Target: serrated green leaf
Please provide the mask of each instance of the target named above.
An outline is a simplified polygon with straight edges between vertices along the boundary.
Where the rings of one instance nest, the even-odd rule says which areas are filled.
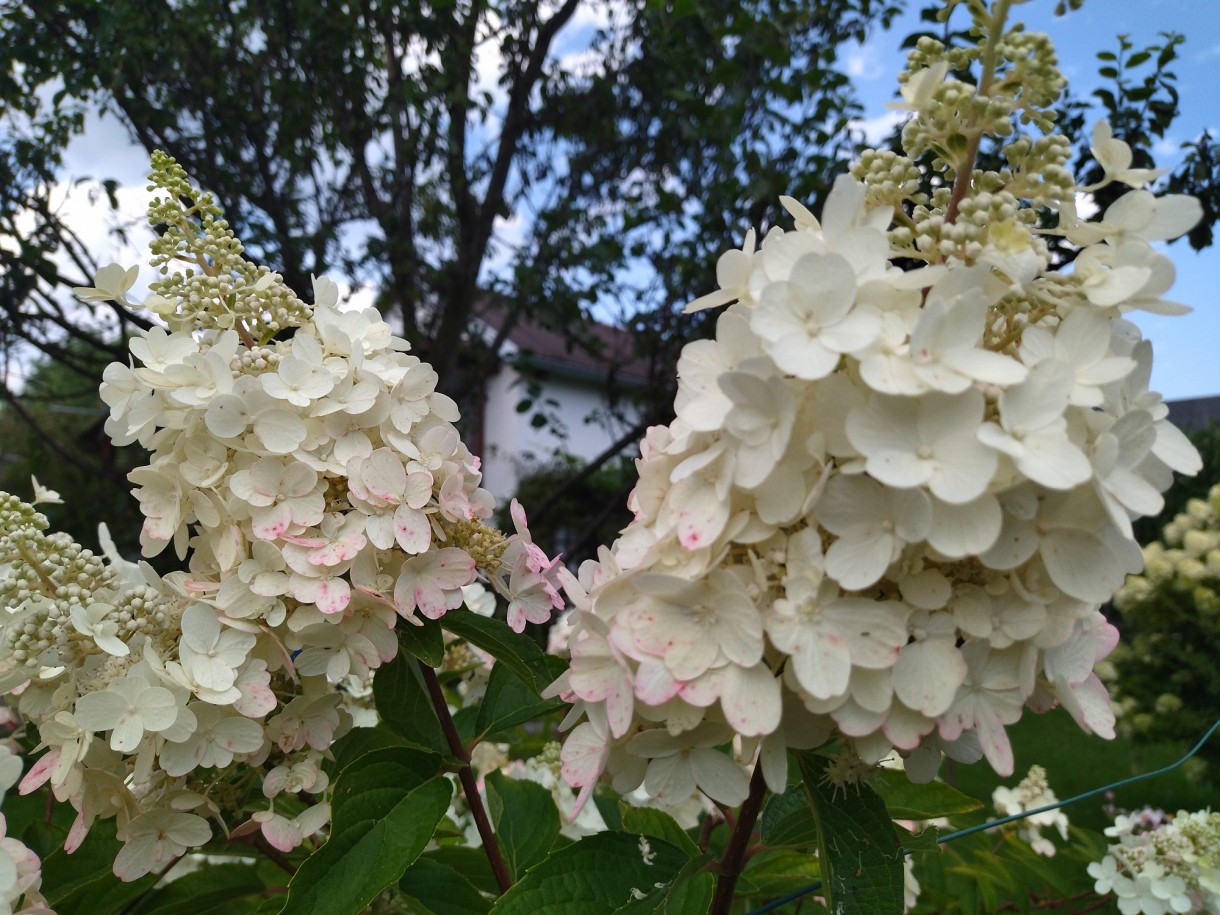
[[[524,681],[507,665],[498,664],[492,668],[484,697],[479,706],[475,730],[480,737],[487,737],[514,726],[537,718],[563,707],[564,703],[559,698],[543,700],[531,684]]]
[[[459,611],[448,612],[442,619],[442,624],[445,629],[489,653],[499,662],[506,665],[524,681],[540,693],[553,679],[547,656],[533,639],[515,632],[504,622],[468,611]]]
[[[632,834],[606,832],[590,836],[556,851],[534,867],[492,906],[492,915],[609,915],[657,889],[657,884],[668,885],[676,879],[690,859],[683,851],[659,839],[648,839]]]
[[[448,746],[431,700],[424,685],[416,660],[405,653],[399,653],[390,663],[382,666],[374,678],[373,689],[375,705],[384,725],[403,738],[415,744],[443,753],[448,753]]]
[[[798,784],[791,786],[781,794],[773,795],[768,801],[760,817],[761,838],[764,845],[769,847],[784,846],[815,846],[817,842],[817,827],[802,786]]]
[[[223,914],[253,912],[263,904],[267,886],[256,865],[232,863],[207,865],[200,870],[179,877],[142,900],[139,909],[141,915],[198,915],[211,912]]]
[[[335,784],[332,801],[333,825],[329,841],[303,863],[290,883],[282,915],[307,915],[324,912],[328,915],[356,914],[386,887],[396,882],[431,840],[436,827],[449,805],[452,790],[449,781],[436,773],[440,763],[440,756],[410,749],[392,747],[368,753],[343,770]]]
[[[707,855],[700,855],[689,860],[670,883],[656,887],[642,898],[633,898],[624,905],[614,910],[614,915],[706,915],[715,890],[715,877],[707,868],[713,859]]]
[[[934,781],[924,784],[913,784],[903,771],[883,768],[869,784],[881,795],[892,817],[896,819],[925,820],[972,812],[982,807],[981,802],[940,781]]]
[[[422,661],[431,668],[440,667],[444,660],[445,649],[443,632],[438,621],[422,618],[420,626],[402,621],[398,623],[396,630],[400,648],[412,656]]]
[[[550,791],[535,782],[507,778],[501,771],[495,771],[486,777],[491,821],[506,863],[514,880],[520,879],[529,867],[545,858],[560,829],[559,814]]]
[[[819,837],[819,857],[823,882],[821,892],[827,899],[829,909],[839,915],[900,915],[903,910],[903,858],[890,815],[881,796],[865,784],[835,790],[822,783],[831,759],[807,751],[796,754],[807,795],[817,822]]]
[[[432,911],[446,915],[483,915],[491,910],[491,902],[475,888],[473,884],[451,867],[427,857],[420,857],[404,874],[399,883],[399,890]]]

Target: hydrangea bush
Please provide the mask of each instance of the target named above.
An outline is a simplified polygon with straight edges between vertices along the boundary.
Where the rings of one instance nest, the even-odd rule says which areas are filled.
[[[674,423],[647,432],[629,505],[635,518],[599,559],[571,572],[533,544],[521,506],[511,506],[512,533],[491,526],[494,507],[435,375],[375,312],[340,309],[336,284],[316,278],[309,306],[270,269],[250,264],[214,202],[165,154],[153,156],[152,262],[162,273],[144,305],[164,323],[130,340],[131,363],[107,368],[102,387],[111,439],[145,446],[151,460],[130,474],[145,520],[140,539],[146,559],[172,545],[179,567],[163,574],[104,545],[102,557],[53,532],[33,502],[0,496],[0,681],[25,722],[30,764],[17,790],[48,790],[75,814],[54,857],[118,836],[112,872],[158,904],[156,881],[194,850],[257,852],[292,875],[286,888],[247,864],[245,893],[286,897],[266,910],[356,912],[388,889],[400,910],[496,911],[732,912],[736,900],[778,896],[818,878],[834,912],[898,912],[915,891],[891,818],[926,820],[974,806],[934,778],[943,755],[1013,771],[1007,729],[1027,709],[1064,705],[1085,730],[1112,737],[1115,717],[1094,668],[1118,638],[1098,609],[1141,563],[1130,520],[1158,511],[1173,471],[1194,473],[1199,457],[1148,387],[1152,349],[1125,315],[1136,309],[1172,315],[1172,265],[1153,245],[1185,232],[1200,216],[1195,200],[1143,190],[1156,173],[1131,168],[1131,149],[1100,123],[1091,138],[1106,183],[1131,187],[1096,220],[1080,215],[1090,193],[1065,168],[1071,148],[1047,112],[1064,86],[1048,38],[1005,26],[1009,2],[970,3],[978,45],[953,49],[922,39],[902,76],[905,154],[869,151],[835,185],[819,217],[785,197],[793,222],[720,257],[715,290],[687,309],[722,308],[714,336],[682,351]],[[17,840],[1,839],[0,885],[12,905],[40,911],[38,855]],[[137,270],[110,265],[78,296],[126,304]],[[566,605],[575,607],[553,639],[570,661],[546,655],[521,631]],[[1035,778],[996,803],[1026,811],[1050,790]],[[1055,233],[1079,250],[1070,272],[1052,265],[1045,238]],[[561,750],[544,721],[559,697],[571,704]],[[1003,168],[976,167],[983,140],[1000,144]],[[875,768],[896,750],[906,772]]]
[[[1220,486],[1213,486],[1206,499],[1189,499],[1184,510],[1166,524],[1160,538],[1143,547],[1145,566],[1142,574],[1131,576],[1115,596],[1125,639],[1112,658],[1114,685],[1120,709],[1119,731],[1138,741],[1192,742],[1216,719],[1214,698],[1220,688],[1220,674],[1215,663],[1213,646],[1220,635]],[[1220,754],[1213,742],[1207,743],[1194,761],[1201,765],[1196,773],[1215,785]]]

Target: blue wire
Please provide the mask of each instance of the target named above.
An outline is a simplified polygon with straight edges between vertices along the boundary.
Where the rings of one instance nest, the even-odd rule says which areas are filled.
[[[1107,785],[1078,794],[1064,800],[1020,813],[999,818],[937,837],[937,844],[943,844],[979,832],[987,830],[1025,818],[1060,808],[1130,784],[1167,773],[1177,768],[1196,755],[1220,726],[1219,718],[1186,755],[1173,763],[1153,771],[1129,777]],[[747,915],[764,915],[777,909],[781,906],[821,889],[822,882],[818,881],[750,911]],[[910,854],[910,850],[902,849],[904,855]]]

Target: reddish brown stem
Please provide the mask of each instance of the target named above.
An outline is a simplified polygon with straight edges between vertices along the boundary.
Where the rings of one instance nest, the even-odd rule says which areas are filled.
[[[470,756],[459,735],[435,671],[419,661],[423,679],[451,752],[462,763],[457,772],[460,783],[483,844],[484,850],[501,892],[506,892],[512,885],[513,881],[503,857],[482,800],[470,762]]]
[[[736,820],[722,859],[713,899],[707,915],[730,915],[736,886],[744,866],[751,837],[766,794],[766,786],[760,763],[755,769],[750,785],[749,794],[738,812]]]

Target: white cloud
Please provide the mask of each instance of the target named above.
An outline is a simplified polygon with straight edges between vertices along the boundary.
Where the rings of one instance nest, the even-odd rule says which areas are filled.
[[[848,76],[854,80],[869,81],[876,80],[889,75],[886,67],[882,66],[879,60],[879,45],[873,41],[868,41],[861,45],[856,45],[850,48],[845,56],[844,68]]]
[[[849,124],[849,130],[861,132],[869,145],[877,145],[888,136],[896,126],[904,122],[908,116],[908,112],[902,111],[888,111],[870,118],[852,120]]]

